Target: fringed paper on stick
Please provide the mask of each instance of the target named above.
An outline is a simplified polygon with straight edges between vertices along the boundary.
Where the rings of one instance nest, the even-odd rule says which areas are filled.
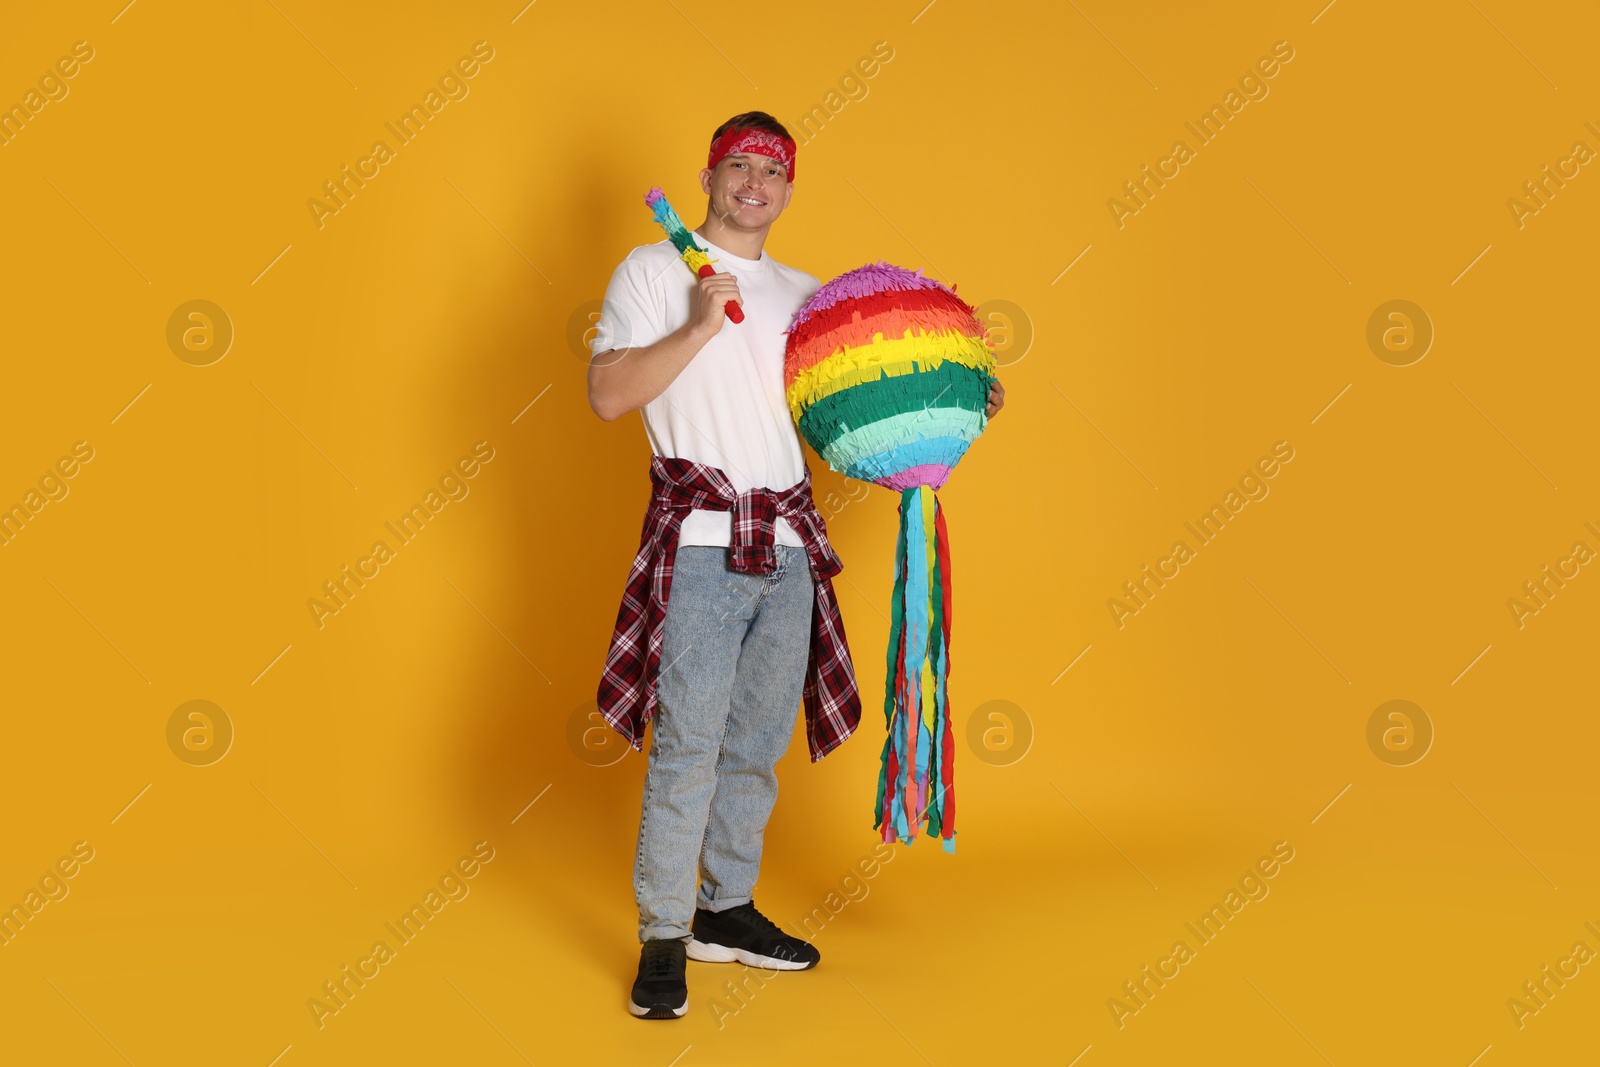
[[[951,289],[921,274],[879,261],[848,272],[821,287],[796,315],[788,336],[785,361],[786,396],[800,433],[834,471],[899,492],[900,506],[885,696],[886,736],[873,819],[884,841],[914,842],[920,824],[941,838],[945,852],[955,852],[954,733],[948,712],[947,679],[950,670],[951,574],[947,528],[936,492],[987,424],[986,406],[996,362],[976,312]]]
[[[680,255],[681,259],[697,277],[704,278],[717,273],[707,252],[700,248],[693,235],[684,225],[659,187],[654,187],[645,194],[645,203],[651,210],[654,218]],[[743,321],[743,310],[737,301],[730,300],[725,303],[725,313],[729,320],[737,324]]]

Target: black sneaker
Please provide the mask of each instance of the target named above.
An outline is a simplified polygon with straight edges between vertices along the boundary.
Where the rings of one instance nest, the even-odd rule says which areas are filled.
[[[647,1019],[674,1019],[684,1015],[688,1006],[688,994],[685,974],[686,968],[685,941],[676,938],[646,940],[642,945],[637,979],[632,988],[629,1009],[634,1016]]]
[[[775,924],[757,910],[751,901],[729,909],[716,911],[697,908],[692,926],[692,938],[688,944],[687,955],[692,959],[709,962],[740,962],[765,969],[798,970],[813,968],[820,960],[820,952],[809,942],[787,935]]]

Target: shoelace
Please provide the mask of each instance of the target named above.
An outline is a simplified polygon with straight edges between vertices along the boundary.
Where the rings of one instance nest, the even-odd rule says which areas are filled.
[[[668,948],[663,947],[658,949],[654,948],[646,954],[645,969],[647,979],[671,978],[675,970],[675,953]]]
[[[766,936],[779,939],[786,939],[787,935],[771,920],[759,911],[752,903],[742,909],[734,909],[741,912],[743,922],[752,929]]]

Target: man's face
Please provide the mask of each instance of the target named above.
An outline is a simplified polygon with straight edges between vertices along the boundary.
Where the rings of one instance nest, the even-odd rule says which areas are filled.
[[[785,166],[771,157],[752,153],[736,153],[723,158],[715,167],[701,171],[702,186],[709,198],[713,213],[728,225],[747,230],[760,230],[769,226],[787,206],[793,191]]]

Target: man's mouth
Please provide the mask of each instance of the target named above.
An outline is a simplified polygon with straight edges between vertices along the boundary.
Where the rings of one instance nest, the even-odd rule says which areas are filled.
[[[757,199],[736,195],[735,199],[742,203],[752,206],[764,206],[765,202]]]

